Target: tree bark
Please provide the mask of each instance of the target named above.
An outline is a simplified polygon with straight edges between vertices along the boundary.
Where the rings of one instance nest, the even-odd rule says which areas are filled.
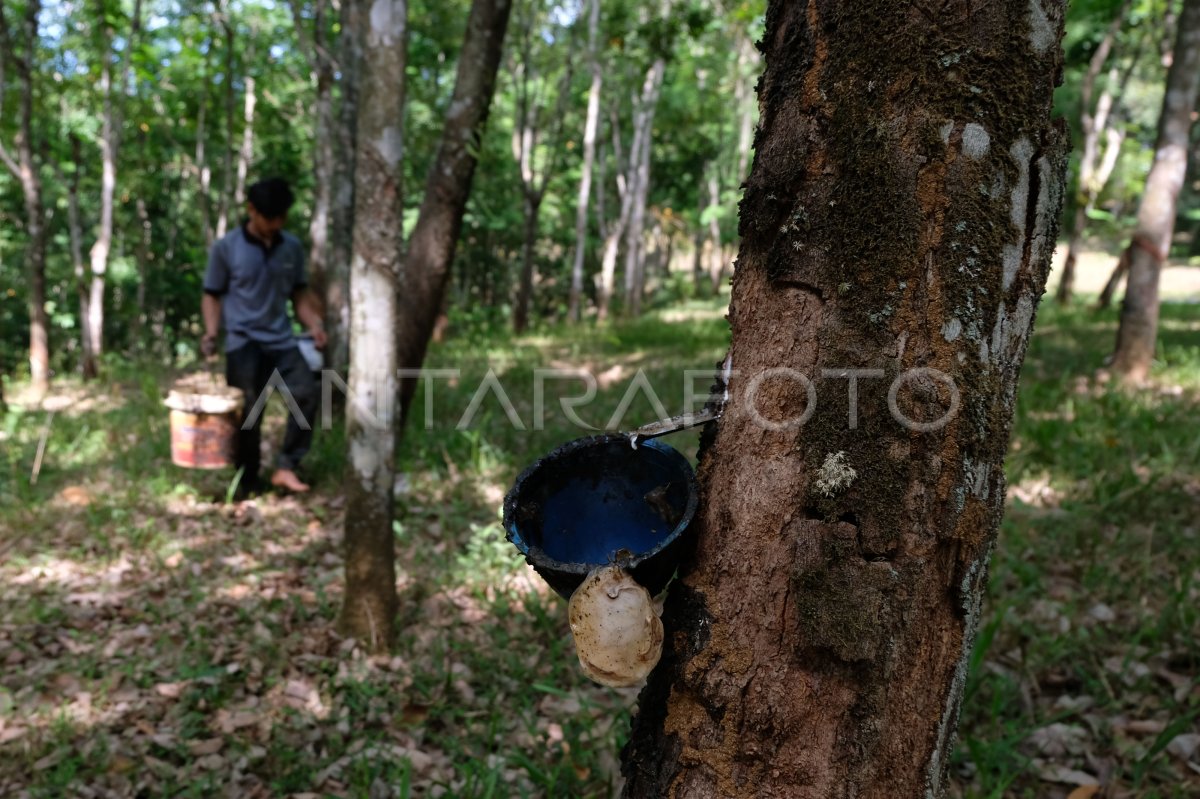
[[[50,369],[49,364],[48,317],[45,306],[46,284],[45,267],[48,230],[45,218],[42,185],[37,154],[40,150],[33,124],[34,85],[33,77],[38,38],[38,20],[41,8],[40,0],[28,0],[22,32],[23,53],[18,55],[4,11],[0,7],[0,108],[6,83],[5,67],[11,63],[15,68],[20,94],[18,111],[20,124],[14,141],[15,155],[0,141],[0,158],[21,186],[25,206],[27,243],[25,260],[29,279],[28,311],[30,320],[30,341],[29,352],[31,387],[36,394],[44,394],[49,388]]]
[[[341,373],[348,367],[350,311],[348,289],[355,196],[354,178],[357,147],[355,128],[358,104],[359,44],[354,36],[342,34],[340,41],[340,104],[337,117],[336,138],[338,149],[333,169],[333,186],[331,194],[329,261],[325,276],[325,318],[328,340],[325,352],[329,367]],[[341,2],[341,28],[343,32],[356,29],[361,12],[357,2]]]
[[[589,66],[591,74],[583,143],[583,158],[576,212],[576,243],[573,261],[568,313],[568,319],[576,322],[580,320],[587,235],[587,220],[599,117],[599,109],[602,75],[598,54],[598,37],[600,0],[588,0],[588,38]]]
[[[771,0],[766,17],[756,154],[740,211],[741,244],[730,309],[729,402],[702,444],[694,545],[666,599],[664,657],[643,692],[623,764],[627,797],[914,797],[939,795],[950,755],[988,564],[1003,509],[1003,468],[1021,363],[1054,245],[1068,145],[1065,127],[1048,122],[1060,68],[1064,3],[975,3],[933,16],[907,2],[799,3]],[[942,55],[952,51],[963,57],[947,67]]]
[[[436,157],[427,174],[424,194],[405,260],[399,324],[399,357],[402,368],[420,368],[442,304],[477,163],[477,154],[489,113],[512,5],[511,0],[473,0],[456,72],[455,85]],[[402,380],[402,422],[406,419],[417,380]]]
[[[356,31],[362,54],[358,107],[353,248],[349,287],[351,304],[349,398],[346,404],[346,432],[347,450],[345,540],[346,589],[340,620],[341,629],[375,651],[387,650],[394,641],[394,619],[398,604],[395,583],[393,520],[394,453],[398,430],[395,406],[398,357],[395,334],[403,232],[402,171],[407,21],[406,0],[375,0]]]
[[[1126,382],[1139,383],[1147,378],[1154,355],[1159,313],[1159,283],[1162,266],[1168,255],[1174,230],[1177,200],[1185,179],[1188,159],[1189,134],[1200,82],[1200,0],[1185,0],[1179,21],[1171,68],[1168,72],[1153,162],[1139,207],[1137,227],[1127,252],[1129,272],[1112,366],[1114,373]]]
[[[1074,216],[1069,236],[1069,242],[1055,299],[1061,305],[1068,304],[1073,294],[1075,267],[1077,254],[1089,213],[1093,208],[1096,198],[1104,184],[1097,172],[1100,135],[1108,130],[1108,119],[1113,105],[1113,75],[1097,103],[1092,109],[1092,97],[1096,80],[1109,56],[1117,36],[1125,21],[1131,2],[1126,0],[1105,33],[1090,60],[1081,85],[1080,102],[1080,122],[1083,138]]]

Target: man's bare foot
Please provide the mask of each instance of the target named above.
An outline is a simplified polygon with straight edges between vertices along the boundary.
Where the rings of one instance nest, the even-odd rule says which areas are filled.
[[[310,486],[302,481],[300,479],[294,471],[287,469],[277,469],[273,474],[270,481],[273,486],[280,487],[295,493],[303,493],[310,491]]]

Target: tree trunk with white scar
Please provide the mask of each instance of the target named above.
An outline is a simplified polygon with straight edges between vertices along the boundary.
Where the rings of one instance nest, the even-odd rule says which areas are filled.
[[[740,217],[741,246],[733,283],[730,396],[721,419],[704,437],[698,473],[701,501],[692,533],[695,543],[666,599],[664,657],[642,693],[623,767],[626,797],[783,797],[806,799],[938,796],[947,769],[990,556],[1003,510],[1003,462],[1011,428],[1019,373],[1054,246],[1068,146],[1064,126],[1050,123],[1052,93],[1060,77],[1064,1],[972,2],[940,8],[889,0],[849,3],[771,0],[762,45],[766,70],[758,89],[762,117]]]
[[[394,640],[394,618],[397,608],[393,523],[394,452],[397,434],[396,377],[399,361],[395,335],[402,253],[402,172],[406,50],[406,0],[374,0],[368,12],[358,15],[359,28],[348,35],[359,35],[362,54],[357,118],[353,245],[350,273],[350,344],[349,399],[346,405],[347,468],[346,473],[345,566],[346,586],[340,621],[342,632],[359,640],[372,650],[386,650]]]

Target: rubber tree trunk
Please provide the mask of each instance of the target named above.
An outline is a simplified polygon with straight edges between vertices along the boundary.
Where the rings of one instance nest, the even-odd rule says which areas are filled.
[[[135,348],[142,351],[148,350],[150,342],[145,338],[145,328],[147,320],[147,295],[146,288],[149,276],[149,263],[151,259],[152,226],[145,199],[139,195],[135,205],[139,231],[136,253],[138,280],[136,295],[137,318],[135,332]]]
[[[427,173],[425,191],[409,244],[404,269],[404,285],[398,331],[400,365],[411,370],[421,366],[443,302],[477,162],[479,147],[488,117],[512,5],[511,0],[474,0],[469,13],[463,46],[459,56],[454,89],[435,160]],[[405,379],[402,383],[402,412],[406,419],[417,381]]]
[[[1111,52],[1117,36],[1123,26],[1131,3],[1126,0],[1105,33],[1090,60],[1081,85],[1080,96],[1080,125],[1083,136],[1075,204],[1075,212],[1069,234],[1069,242],[1055,299],[1062,305],[1068,304],[1073,294],[1076,259],[1088,216],[1104,183],[1096,173],[1100,159],[1099,143],[1102,133],[1106,133],[1114,99],[1111,85],[1106,86],[1093,110],[1092,99],[1096,80]]]
[[[641,134],[638,149],[630,153],[631,177],[627,190],[633,196],[626,234],[625,289],[625,314],[632,316],[640,315],[644,283],[645,261],[645,244],[644,239],[645,217],[649,190],[654,117],[664,73],[665,64],[663,58],[654,60],[644,83],[639,107],[635,116],[635,126],[641,130]]]
[[[614,111],[612,122],[613,152],[616,163],[616,178],[619,203],[617,217],[604,227],[604,242],[597,291],[597,321],[602,322],[607,320],[615,287],[616,266],[621,240],[628,224],[632,203],[631,185],[633,160],[632,153],[628,164],[622,163],[619,124]],[[631,153],[639,150],[640,129],[634,128]],[[603,187],[598,191],[603,192]]]
[[[336,61],[329,45],[327,31],[328,0],[317,0],[312,4],[312,25],[305,20],[301,0],[290,0],[296,33],[310,69],[311,79],[315,87],[313,107],[313,170],[314,184],[312,212],[309,229],[310,247],[308,258],[310,285],[324,301],[327,338],[325,354],[326,367],[344,374],[348,357],[345,323],[346,301],[352,204],[352,189],[342,192],[345,207],[338,223],[344,227],[340,231],[334,224],[334,197],[344,182],[352,187],[353,134],[344,130],[340,123],[347,118],[352,129],[353,118],[335,113],[334,93],[340,71],[343,98],[352,91],[353,66],[349,57],[351,36],[342,35],[341,65]],[[353,13],[353,3],[343,3],[340,10],[344,16]],[[343,16],[342,31],[352,29]],[[343,169],[342,160],[351,165]]]
[[[721,231],[719,217],[717,212],[720,201],[719,179],[716,166],[714,163],[707,180],[707,186],[709,199],[708,246],[707,251],[709,259],[709,280],[711,289],[714,296],[719,294],[721,285],[725,272],[725,254],[721,239]]]
[[[357,37],[342,35],[340,42],[340,104],[337,116],[336,140],[338,148],[333,175],[329,263],[326,271],[325,297],[327,342],[326,353],[329,368],[342,372],[348,368],[350,312],[348,290],[354,218],[356,153],[357,143],[355,130],[358,102],[357,80],[360,58]],[[361,10],[357,2],[342,2],[340,14],[342,31],[355,30]]]
[[[207,138],[206,122],[211,80],[211,64],[213,45],[211,39],[205,52],[204,65],[201,81],[202,87],[196,117],[196,138],[194,162],[197,185],[196,204],[200,211],[205,240],[205,248],[210,249],[216,237],[212,217],[213,213],[211,197],[211,168],[207,160],[206,142]]]
[[[1096,306],[1097,310],[1103,310],[1110,307],[1115,293],[1121,282],[1125,277],[1128,271],[1131,250],[1127,247],[1120,255],[1116,264],[1100,294]]]
[[[236,176],[235,197],[235,207],[240,209],[246,201],[245,191],[250,162],[253,156],[253,127],[256,103],[256,83],[253,76],[247,75],[244,78],[244,96],[242,141],[238,157]],[[250,52],[250,60],[254,56]]]
[[[522,265],[513,315],[514,331],[519,334],[524,332],[528,329],[535,268],[535,248],[542,197],[542,192],[526,189],[524,192],[523,211]]]
[[[80,320],[87,320],[89,316],[88,306],[90,298],[88,279],[88,267],[83,255],[83,234],[79,201],[79,187],[83,162],[81,141],[76,135],[70,135],[72,154],[73,170],[70,177],[60,174],[60,182],[67,186],[68,206],[68,223],[69,241]],[[85,324],[80,326],[81,368],[85,371],[94,361],[91,352],[91,340]],[[66,111],[65,103],[62,111],[65,119]]]
[[[394,618],[398,603],[395,587],[393,516],[394,453],[397,434],[396,374],[399,363],[395,334],[403,236],[402,168],[407,22],[406,0],[374,0],[370,14],[362,14],[358,31],[362,55],[358,105],[353,250],[349,284],[351,305],[349,395],[346,407],[347,470],[346,475],[345,557],[346,587],[340,622],[342,630],[372,650],[386,650],[394,640]]]
[[[588,34],[589,66],[591,75],[583,141],[583,156],[576,212],[576,242],[573,260],[568,312],[568,318],[572,321],[580,321],[587,237],[587,219],[599,119],[599,110],[602,75],[597,44],[600,8],[600,0],[588,0]]]
[[[113,31],[105,20],[105,4],[100,2],[98,10],[103,34],[104,56],[101,67],[100,88],[103,106],[99,142],[101,154],[101,181],[100,216],[96,239],[89,253],[91,279],[86,317],[82,320],[88,344],[84,349],[83,374],[85,379],[97,376],[98,360],[104,350],[104,328],[106,272],[112,245],[114,221],[114,200],[124,103],[127,96],[132,52],[140,28],[141,0],[135,0],[130,28],[117,74],[120,86],[115,88],[108,51],[112,49]]]
[[[1168,72],[1153,162],[1139,206],[1137,227],[1127,252],[1129,273],[1112,366],[1114,373],[1126,382],[1139,383],[1147,378],[1154,355],[1159,313],[1159,285],[1162,266],[1168,256],[1175,223],[1178,196],[1182,188],[1187,170],[1189,135],[1200,82],[1200,0],[1185,0],[1179,19],[1172,64]]]
[[[557,85],[557,97],[553,109],[542,102],[541,92],[537,92],[535,43],[542,39],[536,31],[535,13],[521,20],[515,86],[515,112],[511,139],[513,156],[519,167],[523,196],[524,230],[522,253],[522,266],[513,311],[514,333],[523,333],[528,327],[536,267],[534,255],[540,209],[550,178],[555,171],[561,153],[560,138],[572,72],[572,53],[567,49],[565,65]],[[538,153],[540,142],[546,155],[539,160]]]
[[[734,98],[738,119],[737,155],[735,179],[740,182],[745,180],[749,164],[756,110],[751,91],[753,74],[757,72],[758,64],[758,54],[751,40],[745,31],[739,31],[736,36],[737,57],[734,90]]]
[[[973,3],[969,13],[926,17],[906,2],[800,3],[772,0],[766,14],[760,126],[740,218],[741,247],[731,303],[730,400],[702,445],[695,544],[666,600],[664,657],[642,694],[623,762],[626,797],[754,796],[805,799],[938,796],[948,764],[990,556],[1003,510],[1003,471],[1021,363],[1053,251],[1068,147],[1065,127],[1049,123],[1053,90],[1060,70],[1064,3]],[[963,58],[947,66],[942,54],[953,51]]]
[[[45,304],[46,296],[46,249],[48,233],[44,209],[43,188],[39,173],[40,141],[36,141],[33,120],[34,93],[33,74],[38,38],[38,20],[41,8],[40,0],[28,0],[21,26],[21,41],[23,52],[17,56],[16,45],[5,11],[0,7],[0,105],[6,86],[5,67],[10,63],[15,66],[17,76],[14,82],[20,93],[18,104],[19,124],[13,144],[14,155],[0,140],[0,158],[21,186],[25,209],[26,250],[25,259],[28,277],[29,351],[31,387],[39,395],[48,391],[50,374],[48,333],[49,325]]]
[[[104,303],[106,272],[113,231],[113,206],[116,178],[116,157],[117,143],[114,139],[114,115],[111,82],[111,68],[107,57],[102,60],[100,85],[104,106],[99,143],[101,154],[101,207],[96,239],[89,251],[90,273],[90,285],[87,304],[88,315],[82,319],[83,335],[88,343],[83,349],[82,375],[86,379],[94,378],[98,372],[98,360],[103,351]],[[105,53],[111,48],[112,31],[108,24],[102,24],[106,34],[104,44]]]
[[[313,206],[309,230],[310,243],[309,266],[310,281],[318,294],[323,300],[328,294],[330,253],[330,209],[332,197],[336,156],[335,127],[333,105],[333,95],[334,75],[331,68],[318,67],[313,70],[316,86],[314,105],[314,144],[313,163],[314,183]]]
[[[231,207],[233,197],[235,174],[235,165],[233,160],[235,127],[235,97],[234,82],[236,29],[232,16],[233,12],[229,0],[215,0],[213,16],[215,24],[224,32],[225,57],[223,78],[224,94],[223,104],[225,128],[222,188],[217,211],[215,238],[220,240],[228,230],[231,214],[237,211]]]

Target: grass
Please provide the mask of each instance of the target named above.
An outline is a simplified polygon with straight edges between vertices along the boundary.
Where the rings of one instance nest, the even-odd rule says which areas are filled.
[[[685,409],[682,369],[709,369],[723,357],[728,334],[717,302],[691,301],[605,328],[548,327],[517,339],[487,320],[462,318],[428,365],[462,372],[435,382],[430,428],[422,389],[399,459],[404,478],[396,526],[402,634],[389,657],[368,657],[332,632],[340,599],[341,435],[338,428],[319,434],[306,466],[320,490],[303,500],[270,496],[238,506],[225,502],[232,475],[180,471],[169,464],[167,417],[159,401],[169,373],[111,361],[102,381],[86,390],[64,379],[60,392],[75,398],[50,421],[45,458],[36,486],[28,478],[48,413],[12,405],[0,429],[0,795],[61,796],[89,787],[145,796],[286,795],[374,796],[385,786],[396,796],[604,796],[612,792],[633,693],[600,689],[580,676],[567,633],[564,603],[531,577],[501,537],[497,506],[520,467],[564,440],[584,434],[551,402],[539,430],[534,409],[535,367],[582,364],[600,377],[596,401],[579,412],[587,423],[604,426],[641,368],[669,413]],[[1094,376],[1115,333],[1115,315],[1045,304],[1026,364],[1008,465],[1010,497],[973,664],[954,763],[952,795],[973,798],[1066,796],[1072,785],[1048,780],[1054,767],[1101,777],[1110,796],[1194,797],[1200,784],[1170,749],[1177,736],[1197,731],[1200,615],[1200,435],[1200,305],[1166,304],[1155,388],[1136,394],[1114,390]],[[487,369],[494,370],[526,430],[514,429],[491,393],[468,428],[458,425]],[[638,392],[629,404],[625,428],[656,416],[652,399]],[[548,396],[576,394],[583,384],[550,380]],[[695,434],[681,434],[672,443],[694,456]],[[280,412],[275,408],[266,439],[278,441]]]

